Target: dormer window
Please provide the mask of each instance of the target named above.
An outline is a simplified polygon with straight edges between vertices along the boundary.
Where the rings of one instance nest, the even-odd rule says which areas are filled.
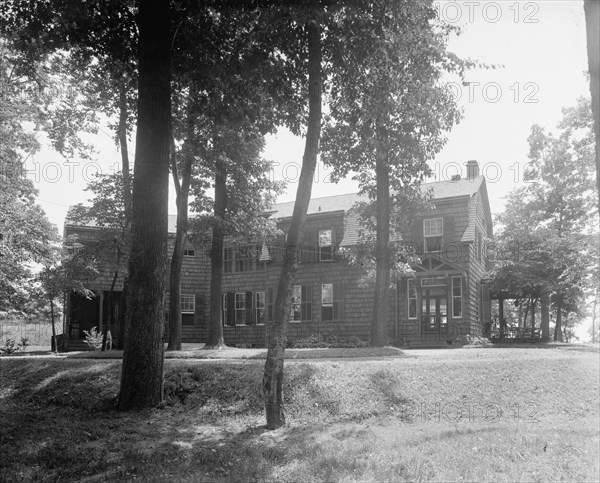
[[[437,252],[442,250],[443,218],[434,218],[432,219],[424,219],[423,224],[424,244],[425,252]]]
[[[332,233],[332,229],[328,229],[324,230],[319,230],[318,236],[319,244],[319,261],[329,261],[333,259]]]

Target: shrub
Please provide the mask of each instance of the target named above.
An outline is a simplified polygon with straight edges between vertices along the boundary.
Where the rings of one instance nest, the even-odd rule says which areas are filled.
[[[17,344],[15,339],[11,338],[6,338],[4,346],[0,346],[0,354],[4,354],[8,355],[16,353],[24,350],[29,344],[28,338],[21,338],[21,342]]]
[[[333,334],[328,335],[324,337],[312,334],[306,337],[296,339],[288,342],[288,347],[293,348],[355,348],[368,347],[368,343],[355,336],[347,337],[339,337]]]
[[[96,351],[101,349],[103,336],[102,332],[99,332],[97,327],[94,327],[89,331],[84,330],[83,332],[85,335],[84,341],[88,346],[91,349]]]

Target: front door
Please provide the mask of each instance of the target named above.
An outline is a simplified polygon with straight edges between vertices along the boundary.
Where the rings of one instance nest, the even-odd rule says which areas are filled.
[[[437,287],[435,288],[424,288],[422,291],[422,339],[432,338],[438,341],[446,334],[448,318],[447,309],[447,295],[445,287]]]

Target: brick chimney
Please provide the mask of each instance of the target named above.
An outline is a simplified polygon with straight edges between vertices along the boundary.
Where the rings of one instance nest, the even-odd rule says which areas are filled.
[[[475,160],[470,160],[466,163],[467,169],[467,178],[472,181],[475,177],[479,176],[479,163]]]

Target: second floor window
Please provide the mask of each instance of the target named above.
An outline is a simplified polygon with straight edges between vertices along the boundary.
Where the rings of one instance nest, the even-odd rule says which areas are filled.
[[[266,262],[260,259],[262,246],[254,245],[245,245],[247,246],[225,247],[223,255],[223,270],[225,273],[244,272],[259,270],[265,268]]]
[[[328,261],[333,259],[332,229],[327,229],[325,230],[319,230],[318,234],[319,254],[319,261]]]
[[[443,221],[442,218],[436,218],[432,219],[423,219],[424,250],[426,252],[434,252],[442,250]]]

